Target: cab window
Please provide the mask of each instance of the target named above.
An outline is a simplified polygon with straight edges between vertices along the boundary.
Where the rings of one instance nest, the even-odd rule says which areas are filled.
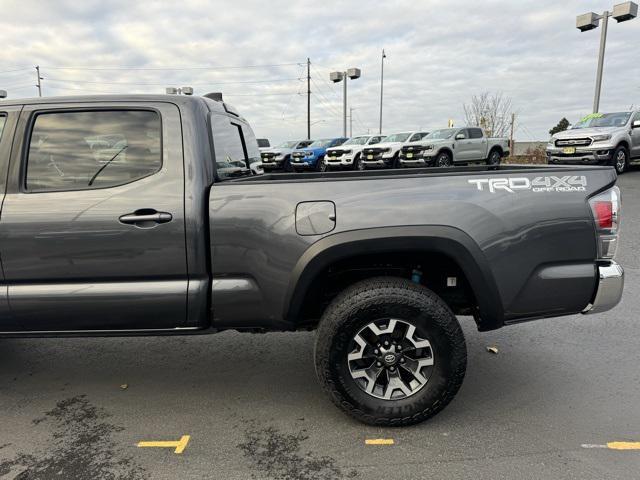
[[[469,130],[468,128],[469,134],[469,138],[474,139],[479,139],[483,137],[483,133],[481,129],[479,128],[470,128]]]
[[[159,114],[153,111],[133,110],[67,111],[40,113],[36,115],[31,131],[27,154],[24,186],[28,192],[70,191],[110,187],[126,184],[158,172],[162,165],[161,138],[161,123]]]

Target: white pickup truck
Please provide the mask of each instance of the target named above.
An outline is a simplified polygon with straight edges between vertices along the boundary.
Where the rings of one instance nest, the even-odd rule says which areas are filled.
[[[477,162],[481,162],[491,165],[499,165],[503,157],[508,156],[510,152],[508,139],[499,137],[487,137],[483,129],[476,127],[464,127],[435,130],[419,141],[406,143],[401,149],[399,157],[399,167],[418,167],[431,166],[448,167],[458,163],[463,164]]]
[[[419,140],[426,136],[429,132],[421,131],[416,131],[412,132],[404,132],[392,134],[388,136],[381,142],[372,147],[364,147],[362,155],[362,159],[359,165],[359,169],[363,170],[369,168],[397,168],[400,151],[403,145],[409,142],[414,142]]]
[[[325,162],[327,170],[334,169],[361,169],[361,158],[363,149],[371,145],[378,144],[386,137],[383,135],[359,135],[351,138],[338,147],[329,148],[326,153]]]

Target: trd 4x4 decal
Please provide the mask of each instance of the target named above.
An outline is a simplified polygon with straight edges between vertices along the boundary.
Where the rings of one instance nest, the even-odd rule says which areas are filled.
[[[532,179],[525,177],[509,177],[495,178],[469,179],[467,183],[475,184],[478,190],[482,191],[487,190],[492,194],[499,190],[514,193],[518,190],[529,190],[535,192],[582,192],[586,191],[587,181],[585,176],[564,176],[560,177],[552,176],[545,176]]]

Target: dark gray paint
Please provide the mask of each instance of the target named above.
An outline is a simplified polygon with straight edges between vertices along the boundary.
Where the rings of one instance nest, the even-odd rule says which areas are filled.
[[[483,297],[487,324],[494,328],[506,321],[578,312],[592,299],[594,279],[586,272],[595,266],[596,247],[593,223],[586,198],[616,182],[612,168],[501,167],[494,170],[471,168],[424,172],[355,172],[272,176],[215,183],[214,138],[209,135],[208,113],[227,113],[220,102],[187,96],[129,96],[28,100],[16,132],[9,171],[7,131],[0,147],[0,176],[10,171],[0,225],[0,252],[4,274],[4,297],[0,296],[1,325],[11,331],[16,316],[26,329],[155,329],[189,327],[226,327],[293,328],[301,320],[292,306],[305,294],[303,283],[315,258],[321,264],[326,248],[357,253],[361,248],[371,252],[390,245],[448,245],[465,272],[472,272]],[[51,198],[32,197],[19,189],[21,147],[30,111],[44,109],[94,106],[151,106],[161,111],[163,119],[164,172],[125,186],[87,192],[50,193]],[[525,177],[584,174],[588,180],[587,192],[551,193],[478,191],[469,178]],[[173,221],[147,230],[116,222],[120,215],[147,207],[172,213]],[[313,207],[305,216],[322,212],[324,224],[300,221],[296,232],[296,208],[309,202]],[[7,287],[16,296],[13,310],[6,311]],[[537,309],[549,291],[564,293]],[[22,108],[2,102],[0,112]],[[233,119],[249,129],[242,116]]]

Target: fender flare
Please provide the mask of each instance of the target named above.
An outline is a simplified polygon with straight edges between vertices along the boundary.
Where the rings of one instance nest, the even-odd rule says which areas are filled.
[[[287,322],[297,323],[297,318],[303,307],[304,299],[311,286],[314,279],[326,268],[337,261],[358,255],[413,250],[444,254],[457,262],[466,276],[479,307],[478,326],[480,330],[489,330],[501,327],[504,323],[504,313],[503,304],[494,277],[487,261],[479,246],[466,233],[454,227],[437,225],[435,226],[405,226],[374,228],[342,232],[327,236],[311,245],[299,259],[291,273],[284,305],[284,317]]]

